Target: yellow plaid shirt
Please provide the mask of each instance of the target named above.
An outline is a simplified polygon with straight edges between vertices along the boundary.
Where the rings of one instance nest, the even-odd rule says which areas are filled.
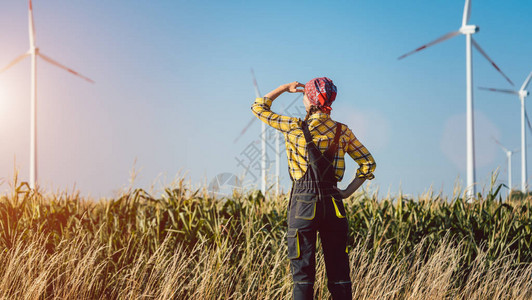
[[[271,111],[272,100],[268,98],[257,98],[251,107],[252,112],[261,120],[270,126],[282,132],[285,138],[289,170],[292,179],[296,180],[302,177],[308,168],[306,142],[301,126],[302,120],[298,118],[285,116],[277,114]],[[359,141],[347,126],[343,125],[341,129],[341,134],[337,154],[334,160],[334,165],[336,172],[336,177],[338,181],[342,180],[345,169],[344,153],[348,153],[359,166],[356,176],[368,179],[374,179],[373,173],[377,165],[369,152]],[[337,123],[331,119],[329,115],[325,113],[319,112],[311,115],[307,122],[314,142],[323,154],[333,142]]]

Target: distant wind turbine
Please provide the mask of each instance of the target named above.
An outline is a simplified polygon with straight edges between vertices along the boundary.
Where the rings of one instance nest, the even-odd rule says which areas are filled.
[[[521,188],[523,193],[527,193],[527,155],[525,147],[526,143],[526,137],[525,118],[528,121],[525,105],[525,98],[529,95],[529,91],[526,90],[530,82],[532,75],[532,71],[525,80],[523,84],[519,90],[498,89],[492,88],[488,88],[480,87],[479,89],[491,91],[517,95],[519,97],[521,104],[521,167]]]
[[[512,156],[514,153],[519,152],[519,149],[511,150],[509,150],[500,143],[497,139],[493,138],[496,143],[500,146],[507,157],[508,169],[508,184],[509,194],[511,193],[512,187],[512,161],[511,163]]]
[[[264,193],[266,190],[267,181],[266,172],[266,145],[265,136],[260,135],[262,140],[261,147],[262,148],[261,155],[261,189]],[[276,162],[275,189],[277,195],[280,189],[280,178],[279,174],[280,168],[280,134],[276,129],[275,133],[276,147]],[[240,134],[235,138],[234,143],[236,143],[245,133],[254,122],[258,118],[252,117],[246,126],[242,130]],[[261,97],[261,96],[253,69],[251,69],[252,76],[255,93],[257,98]],[[261,122],[261,130],[262,134],[265,134],[266,127],[264,122]]]
[[[264,122],[261,122],[261,177],[261,190],[264,194],[266,191],[267,180],[266,177],[266,141],[265,132],[266,128]],[[253,80],[254,90],[255,88],[256,98],[262,97],[261,96],[256,79],[253,69],[251,69],[252,76]]]
[[[472,37],[473,34],[479,31],[479,27],[475,25],[467,25],[471,14],[471,0],[466,0],[463,13],[462,26],[456,31],[450,32],[440,37],[435,40],[401,56],[397,59],[402,59],[410,55],[429,47],[452,38],[460,34],[466,35],[466,110],[467,120],[466,124],[467,142],[467,195],[468,201],[471,201],[476,193],[475,178],[474,132],[473,109],[472,56],[471,45],[473,45],[510,84],[515,85],[511,81],[489,57],[486,53]]]
[[[261,139],[262,143],[261,168],[261,172],[262,180],[261,189],[265,194],[267,185],[266,164],[266,124],[263,122],[261,122],[261,133],[262,131]],[[279,147],[280,139],[279,131],[275,129],[276,157],[276,161],[275,184],[275,190],[277,195],[279,192],[279,178],[280,156],[280,151]],[[255,90],[256,96],[257,98],[261,97],[261,96],[253,69],[251,69],[253,79],[253,83]]]
[[[59,63],[47,56],[41,53],[39,48],[36,47],[35,38],[35,30],[33,17],[32,2],[33,1],[29,0],[29,31],[30,49],[25,53],[16,58],[0,71],[2,73],[28,56],[31,56],[31,119],[30,134],[31,138],[30,155],[30,187],[35,188],[37,180],[37,142],[36,138],[37,132],[37,120],[36,116],[37,106],[36,100],[37,96],[36,91],[37,78],[36,71],[37,55],[45,61],[65,70],[89,82],[94,83],[94,81]]]

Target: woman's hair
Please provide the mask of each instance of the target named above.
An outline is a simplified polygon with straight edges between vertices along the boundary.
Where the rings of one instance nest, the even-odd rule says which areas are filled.
[[[321,111],[321,109],[314,105],[311,105],[304,120],[306,122],[311,115],[317,112]]]

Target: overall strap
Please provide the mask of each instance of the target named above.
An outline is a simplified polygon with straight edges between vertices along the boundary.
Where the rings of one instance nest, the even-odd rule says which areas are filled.
[[[339,140],[341,133],[341,128],[343,124],[338,122],[336,122],[336,130],[334,140],[332,145],[327,149],[326,154],[332,156],[333,156],[336,154],[339,144]]]
[[[304,134],[305,139],[307,144],[314,142],[311,136],[310,132],[308,128],[308,124],[304,121],[302,121],[302,125],[301,127]]]

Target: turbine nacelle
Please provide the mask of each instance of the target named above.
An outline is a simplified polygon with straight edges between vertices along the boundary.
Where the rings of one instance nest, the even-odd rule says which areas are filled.
[[[479,27],[475,25],[463,25],[459,30],[460,33],[465,34],[473,34],[479,31]]]
[[[522,90],[518,91],[520,97],[524,98],[528,96],[530,94],[529,91],[525,90]]]

